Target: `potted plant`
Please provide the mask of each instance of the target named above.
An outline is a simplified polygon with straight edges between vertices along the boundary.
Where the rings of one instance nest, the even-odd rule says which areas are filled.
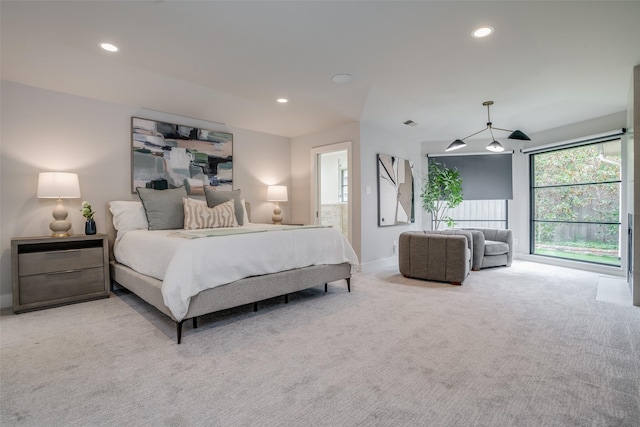
[[[458,169],[451,169],[447,168],[442,164],[431,160],[428,164],[428,172],[423,181],[423,188],[421,194],[423,209],[431,214],[434,222],[434,229],[438,230],[439,226],[442,221],[446,221],[448,227],[452,227],[456,224],[448,215],[449,210],[458,206],[463,201],[462,182]]]
[[[86,201],[82,201],[82,215],[86,218],[85,227],[85,235],[92,235],[96,234],[96,226],[94,218],[93,220],[94,214],[94,210],[93,212],[91,205]]]

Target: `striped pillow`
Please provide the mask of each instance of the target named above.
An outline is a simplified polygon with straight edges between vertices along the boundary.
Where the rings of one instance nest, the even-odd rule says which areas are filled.
[[[234,199],[211,208],[208,207],[206,202],[189,198],[183,198],[184,218],[184,229],[188,230],[225,227],[237,227],[238,223],[235,214]]]

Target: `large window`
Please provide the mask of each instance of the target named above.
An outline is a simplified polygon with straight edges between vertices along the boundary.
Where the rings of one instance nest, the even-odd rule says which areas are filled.
[[[621,140],[616,140],[532,154],[530,158],[531,184],[531,253],[541,255],[611,265],[620,266],[620,236],[621,158]]]

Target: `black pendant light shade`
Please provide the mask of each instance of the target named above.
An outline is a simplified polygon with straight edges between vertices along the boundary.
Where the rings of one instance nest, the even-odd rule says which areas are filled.
[[[467,144],[463,141],[459,139],[457,139],[451,143],[447,148],[445,151],[447,151],[447,152],[459,149],[465,147]]]
[[[524,140],[528,141],[531,139],[526,134],[519,130],[515,130],[509,135],[508,139],[520,140]]]
[[[482,105],[487,107],[487,120],[486,127],[464,138],[455,140],[447,147],[445,151],[453,151],[464,147],[467,145],[464,141],[469,138],[483,132],[488,130],[491,133],[492,141],[486,148],[488,150],[494,152],[500,152],[504,151],[504,146],[493,137],[493,130],[498,130],[507,132],[511,132],[507,139],[529,141],[530,137],[520,130],[511,130],[494,127],[490,117],[490,106],[495,103],[492,101],[485,101]]]

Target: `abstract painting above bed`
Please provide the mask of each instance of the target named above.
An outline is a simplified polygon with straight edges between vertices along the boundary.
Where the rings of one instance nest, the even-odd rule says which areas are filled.
[[[231,190],[233,185],[233,134],[224,132],[215,131],[141,118],[132,117],[132,193],[138,187],[161,189],[185,187],[188,194],[203,195],[205,187],[211,186],[221,190]]]

